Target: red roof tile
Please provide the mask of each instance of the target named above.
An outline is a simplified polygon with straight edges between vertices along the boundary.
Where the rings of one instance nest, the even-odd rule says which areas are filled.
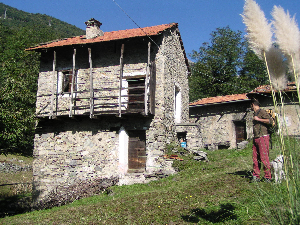
[[[85,35],[68,38],[63,39],[50,42],[48,43],[38,45],[40,46],[32,47],[25,50],[32,50],[45,49],[54,47],[70,45],[85,44],[92,43],[109,41],[137,37],[148,36],[157,35],[169,28],[176,27],[179,25],[176,23],[172,23],[170,24],[166,24],[149,27],[132,29],[123,30],[107,32],[104,33],[104,36],[100,36],[95,38],[89,39],[85,39]]]
[[[262,85],[256,88],[248,94],[263,93],[271,93],[271,86],[269,85]],[[296,87],[295,82],[290,82],[286,85],[288,86],[283,90],[282,91],[286,92],[291,91],[295,91],[296,89]],[[275,90],[274,90],[275,92],[277,91]]]
[[[242,101],[249,100],[249,98],[247,98],[246,94],[235,94],[231,95],[222,96],[210,97],[201,99],[189,104],[191,106],[195,106],[211,104],[221,103],[225,103],[238,101]]]

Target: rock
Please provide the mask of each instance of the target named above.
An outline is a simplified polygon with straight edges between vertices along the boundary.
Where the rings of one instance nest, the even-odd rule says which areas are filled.
[[[195,160],[200,161],[200,160],[209,161],[207,155],[207,153],[203,151],[199,151],[195,150],[191,152],[195,155],[194,158]]]
[[[241,141],[243,142],[237,143],[237,149],[243,149],[248,145],[248,141]]]

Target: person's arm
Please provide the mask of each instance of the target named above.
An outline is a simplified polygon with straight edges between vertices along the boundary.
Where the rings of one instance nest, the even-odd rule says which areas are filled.
[[[254,120],[256,120],[256,121],[268,124],[270,124],[270,119],[264,119],[257,117],[259,116],[254,116]]]
[[[260,109],[260,113],[256,116],[254,116],[254,120],[258,121],[259,122],[267,124],[271,124],[271,119],[269,115],[266,111],[262,109],[261,111]]]

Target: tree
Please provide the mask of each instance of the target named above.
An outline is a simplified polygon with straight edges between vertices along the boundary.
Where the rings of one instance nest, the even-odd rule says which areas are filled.
[[[242,36],[242,32],[240,31],[235,32],[228,27],[218,28],[211,33],[210,43],[205,43],[200,47],[199,52],[193,51],[192,58],[197,61],[192,68],[192,74],[189,79],[190,93],[190,102],[198,99],[207,97],[239,93],[245,93],[255,88],[260,84],[265,84],[267,81],[264,64],[248,47],[248,43]]]
[[[27,29],[22,29],[17,32],[13,32],[13,35],[5,36],[5,43],[0,52],[1,59],[0,60],[1,65],[0,72],[1,76],[0,81],[0,148],[12,153],[19,152],[27,155],[31,153],[33,144],[33,140],[35,119],[34,114],[36,95],[37,77],[39,65],[38,62],[38,54],[24,51],[27,46],[29,40],[26,35],[28,31]]]
[[[49,16],[38,14],[32,14],[24,12],[0,3],[0,9],[2,12],[7,9],[9,13],[6,20],[1,19],[0,28],[0,154],[4,152],[15,153],[20,153],[28,155],[32,154],[35,122],[35,108],[37,85],[37,81],[39,69],[39,53],[24,50],[39,43],[71,36],[80,35],[84,33],[84,31],[76,27]],[[49,26],[50,19],[52,26]]]

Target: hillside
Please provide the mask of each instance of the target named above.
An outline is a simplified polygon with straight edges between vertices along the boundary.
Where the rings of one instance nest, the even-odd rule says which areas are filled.
[[[29,29],[35,28],[37,33],[44,29],[51,33],[51,36],[55,36],[57,38],[62,38],[80,35],[84,34],[83,30],[67,23],[50,16],[43,14],[38,14],[28,13],[9,6],[2,3],[0,3],[0,23],[5,26],[17,31],[19,29],[25,27]],[[40,41],[46,41],[45,39]]]
[[[20,201],[22,196],[26,200],[30,199],[27,186],[19,191],[19,195],[13,196],[17,189],[17,185],[11,185],[11,192],[6,191],[10,186],[0,186],[0,196],[3,196],[0,202],[9,215],[15,214],[19,215],[0,218],[0,224],[105,224],[152,224],[156,225],[167,224],[230,224],[234,225],[249,224],[299,224],[299,219],[293,219],[290,213],[286,182],[284,181],[280,184],[273,184],[264,182],[250,183],[252,164],[251,142],[244,150],[231,149],[208,151],[208,162],[194,160],[192,155],[188,154],[180,155],[183,161],[175,160],[173,165],[180,171],[176,174],[150,183],[119,186],[112,187],[100,194],[78,200],[64,206],[21,214],[25,211],[30,211],[27,207],[26,201]],[[273,139],[273,148],[269,155],[271,159],[275,158],[280,150],[279,137]],[[7,181],[13,181],[12,175],[0,171],[3,185]],[[289,146],[299,145],[299,141],[290,139]],[[76,195],[76,192],[70,192],[69,196]],[[294,211],[299,215],[299,208]],[[15,200],[15,204],[7,204]],[[12,206],[20,206],[13,210]],[[296,162],[298,162],[299,156],[296,156]],[[82,186],[81,191],[86,187]],[[29,181],[21,180],[25,183]]]
[[[20,153],[31,156],[33,148],[34,127],[36,119],[35,116],[35,106],[37,86],[37,81],[39,69],[39,54],[34,52],[26,52],[25,49],[40,43],[62,38],[84,34],[84,31],[74,26],[67,23],[46,15],[28,13],[9,6],[4,4],[0,3],[0,74],[0,153]]]

